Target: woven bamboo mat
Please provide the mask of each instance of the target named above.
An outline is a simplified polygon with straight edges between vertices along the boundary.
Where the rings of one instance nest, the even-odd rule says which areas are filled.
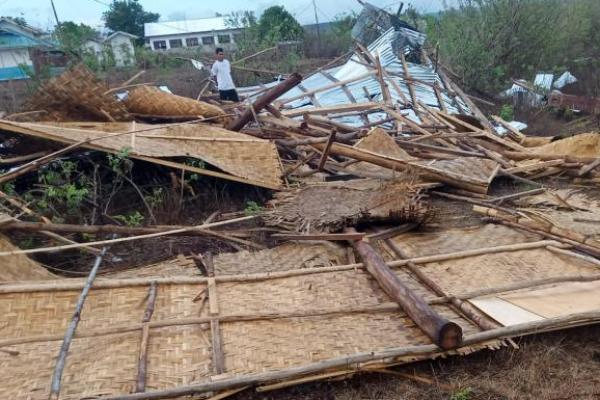
[[[109,89],[104,83],[97,79],[95,75],[81,63],[62,74],[43,83],[33,95],[25,106],[25,109],[33,111],[47,110],[46,116],[42,115],[43,119],[60,121],[77,120],[108,121],[112,120],[123,121],[131,119],[124,105],[112,95],[104,93]]]
[[[255,138],[241,133],[233,132],[214,126],[204,124],[155,127],[145,135],[160,136],[155,138],[137,136],[133,148],[131,135],[121,135],[98,140],[83,147],[112,152],[118,152],[125,148],[130,149],[131,156],[166,157],[188,157],[197,158],[239,177],[265,183],[273,187],[280,187],[281,165],[276,146],[271,142]],[[77,127],[73,124],[56,124],[50,123],[40,124],[3,122],[3,128],[27,135],[67,143],[74,143],[82,140],[106,136],[106,131],[113,132],[120,126],[120,132],[132,131],[132,124],[109,124],[104,130],[97,124],[93,124],[94,129]],[[184,140],[181,137],[194,139]],[[172,139],[165,137],[177,137]]]
[[[217,280],[212,299],[198,299],[208,286],[200,278],[197,283],[159,283],[150,336],[147,390],[160,390],[193,383],[207,382],[215,377],[211,330],[208,323],[209,310],[219,317],[225,373],[221,378],[301,366],[339,356],[426,344],[431,342],[387,296],[364,269],[332,270],[324,266],[308,273],[251,280],[246,276],[226,276],[226,281]],[[82,320],[68,356],[61,399],[78,399],[85,396],[131,393],[135,386],[142,316],[146,307],[148,289],[152,278],[146,278],[145,284],[129,285],[127,279],[119,280],[119,287],[92,289],[82,313]],[[0,398],[47,398],[54,361],[65,329],[72,314],[79,290],[54,290],[30,288],[24,292],[13,292],[6,283],[0,296],[0,315],[5,316],[0,326],[0,347],[17,353],[0,353]],[[570,275],[586,276],[598,273],[598,267],[582,259],[554,253],[542,247],[528,250],[508,251],[420,265],[420,269],[450,294],[459,294],[487,287],[498,287],[510,283]],[[403,269],[395,269],[400,279],[429,302],[440,299]],[[458,323],[468,336],[480,329],[444,304],[433,306],[437,312]],[[478,243],[486,245],[494,237],[504,237],[503,242],[522,241],[522,236],[484,228],[478,233],[489,238]],[[464,348],[458,353],[467,353],[486,346],[497,346],[499,341]],[[379,362],[396,363],[437,355],[432,353],[426,356],[412,356],[402,360],[388,359]],[[464,233],[475,238],[477,231],[469,230]],[[454,250],[460,240],[448,246]],[[98,284],[110,278],[98,277]],[[120,328],[107,334],[102,330]]]
[[[329,242],[293,242],[284,244],[274,248],[255,252],[243,251],[232,253],[222,253],[214,258],[215,273],[219,275],[283,271],[301,268],[312,268],[348,264],[348,259],[345,247]]]
[[[220,107],[203,102],[165,92],[156,87],[144,86],[139,86],[127,92],[128,94],[124,102],[129,112],[139,114],[159,116],[188,116],[210,118],[224,115],[225,113]]]
[[[49,272],[41,265],[24,255],[13,255],[15,256],[1,257],[0,260],[0,282],[53,279],[56,276]],[[18,246],[14,246],[6,236],[0,234],[0,251],[12,251],[19,250]]]

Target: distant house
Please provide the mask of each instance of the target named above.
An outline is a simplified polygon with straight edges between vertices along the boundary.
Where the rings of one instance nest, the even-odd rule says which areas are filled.
[[[172,49],[189,48],[196,48],[207,51],[214,50],[217,46],[229,50],[235,49],[242,30],[241,28],[231,28],[226,22],[226,17],[209,18],[177,21],[173,21],[150,23],[144,24],[145,40],[147,45],[154,51],[163,51]]]
[[[44,32],[26,25],[21,25],[10,19],[6,18],[0,18],[0,81],[18,79],[25,79],[29,78],[28,71],[34,71],[34,54],[41,49],[51,49],[55,46],[44,38]]]
[[[85,49],[95,55],[101,62],[107,50],[112,51],[116,66],[120,67],[132,65],[135,61],[135,51],[134,42],[138,37],[127,32],[117,31],[104,38],[89,38],[84,44]]]

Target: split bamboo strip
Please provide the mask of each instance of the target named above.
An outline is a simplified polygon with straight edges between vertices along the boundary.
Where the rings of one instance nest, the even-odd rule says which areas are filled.
[[[230,220],[222,221],[206,224],[190,227],[161,232],[129,237],[84,243],[80,243],[53,247],[49,247],[33,249],[4,252],[0,252],[0,256],[7,256],[19,254],[30,254],[64,250],[90,246],[111,244],[138,240],[159,237],[209,228],[247,221],[257,218],[257,216],[248,216]]]
[[[142,330],[138,360],[138,365],[136,385],[136,392],[144,392],[146,388],[146,380],[147,364],[148,352],[149,330],[150,332],[149,323],[153,314],[156,302],[157,286],[155,281],[150,285],[147,301],[147,306],[142,319]]]
[[[468,250],[430,256],[426,256],[388,262],[387,265],[393,268],[403,266],[410,262],[417,264],[422,264],[445,261],[488,254],[517,251],[541,248],[548,246],[554,246],[560,248],[568,248],[573,246],[554,240],[544,240],[532,242],[506,245]],[[253,282],[297,276],[351,270],[365,267],[362,263],[351,264],[329,267],[307,268],[287,271],[239,275],[225,275],[215,277],[216,282]],[[94,284],[95,289],[108,289],[125,287],[148,286],[153,280],[160,284],[183,285],[200,284],[207,284],[207,277],[194,278],[188,277],[169,277],[167,278],[141,278],[119,279],[100,279]],[[76,277],[65,282],[64,280],[52,282],[18,283],[0,284],[0,294],[13,293],[76,290],[81,290],[84,282]]]
[[[59,352],[53,373],[49,398],[51,400],[58,400],[60,393],[62,376],[70,346],[81,317],[81,313],[86,299],[94,281],[103,258],[107,251],[107,247],[104,247],[101,252],[96,258],[95,262],[86,280],[85,284],[77,302],[75,310],[67,330],[64,335],[64,339]]]
[[[440,352],[436,345],[421,345],[398,348],[392,348],[381,351],[360,353],[335,358],[289,369],[244,375],[211,382],[201,383],[140,394],[101,397],[105,400],[146,400],[171,398],[220,390],[230,389],[272,381],[298,378],[303,376],[337,368],[347,368],[351,365],[355,365],[358,370],[361,364],[378,360],[386,360],[409,356],[432,356]],[[575,325],[584,322],[600,321],[600,311],[595,311],[548,319],[503,327],[466,336],[463,342],[464,346],[476,344],[491,340],[500,339],[529,334],[551,329],[557,329]]]

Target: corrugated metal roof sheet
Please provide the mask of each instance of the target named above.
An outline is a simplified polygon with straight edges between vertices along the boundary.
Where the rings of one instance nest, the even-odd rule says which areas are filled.
[[[577,78],[568,71],[566,71],[558,78],[556,80],[553,85],[554,88],[560,89],[567,85],[577,82]]]
[[[378,57],[388,76],[383,80],[387,81],[392,102],[404,104],[404,97],[410,101],[410,92],[403,65],[393,47],[398,44],[406,44],[398,50],[407,55],[419,48],[426,38],[424,34],[403,28],[397,30],[390,28],[367,47],[371,54]],[[308,96],[286,103],[286,109],[309,109],[317,106],[326,107],[353,103],[362,103],[383,100],[381,85],[375,76],[369,76],[345,85],[346,91],[340,86],[319,92],[310,97]],[[459,97],[450,97],[445,90],[443,81],[434,70],[432,65],[420,64],[407,61],[407,67],[417,101],[437,110],[442,110],[433,85],[438,85],[445,108],[451,113],[470,113],[469,108]],[[333,83],[333,81],[328,75],[339,81],[346,81],[366,74],[373,69],[366,66],[358,54],[354,54],[344,65],[321,72],[317,72],[303,80],[300,87],[296,87],[287,92],[281,99],[296,97],[307,91],[317,90]],[[330,113],[329,117],[337,121],[353,126],[365,125],[364,117],[357,115],[349,115],[337,116]],[[367,119],[372,122],[389,118],[386,113],[377,111],[369,113]],[[402,112],[409,118],[417,122],[421,122],[416,113],[410,109]],[[262,87],[240,88],[241,93],[255,93]],[[395,89],[396,85],[404,95],[402,97]],[[277,82],[265,86],[270,87]],[[348,96],[347,91],[351,94],[352,98]],[[391,84],[391,80],[396,84]]]
[[[548,74],[538,73],[535,78],[534,82],[534,86],[545,89],[546,90],[550,90],[552,86],[552,83],[554,79],[554,75],[552,74]]]
[[[144,33],[146,38],[150,37],[191,33],[209,32],[213,31],[231,29],[231,27],[226,24],[226,17],[214,17],[212,18],[194,19],[178,21],[169,21],[144,24]]]

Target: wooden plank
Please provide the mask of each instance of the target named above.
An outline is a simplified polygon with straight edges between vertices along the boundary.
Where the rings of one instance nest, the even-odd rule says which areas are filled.
[[[468,301],[491,318],[504,326],[507,326],[530,322],[543,320],[544,318],[541,316],[526,310],[498,297],[486,297],[482,298],[471,299]]]
[[[144,392],[146,389],[146,382],[147,368],[149,335],[150,331],[149,324],[153,315],[156,301],[157,291],[157,285],[156,281],[153,281],[149,289],[147,302],[147,306],[142,319],[142,329],[138,359],[138,366],[136,384],[136,392]]]
[[[214,373],[218,375],[225,373],[225,362],[224,355],[222,347],[220,324],[219,320],[211,320],[210,324],[211,330],[211,341],[213,360],[213,365]],[[210,294],[209,296],[209,302],[210,300]]]
[[[214,277],[209,277],[207,281],[208,292],[209,306],[209,312],[211,315],[215,315],[219,314],[219,306],[218,302],[217,293],[216,282]]]

